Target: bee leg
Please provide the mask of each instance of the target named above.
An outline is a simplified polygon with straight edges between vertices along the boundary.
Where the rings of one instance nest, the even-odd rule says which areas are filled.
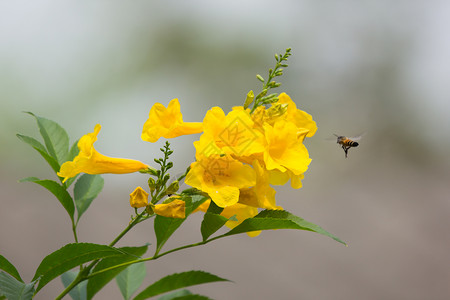
[[[344,150],[345,154],[345,158],[347,158],[348,152],[348,150],[351,148],[349,147],[344,146],[342,147]]]

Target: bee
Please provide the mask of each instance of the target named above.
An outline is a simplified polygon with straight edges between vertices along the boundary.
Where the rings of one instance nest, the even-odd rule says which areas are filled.
[[[345,136],[341,136],[334,134],[337,138],[337,143],[340,144],[345,153],[345,157],[347,158],[348,150],[353,147],[357,147],[359,144],[360,143],[356,142],[360,140],[362,136],[361,135],[356,137],[349,138]]]

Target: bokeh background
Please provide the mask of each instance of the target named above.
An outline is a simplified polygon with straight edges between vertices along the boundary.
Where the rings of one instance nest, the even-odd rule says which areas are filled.
[[[0,253],[16,265],[23,278],[29,282],[42,258],[73,240],[68,216],[55,198],[38,185],[16,182],[25,177],[53,178],[50,169],[35,151],[15,138],[16,132],[38,137],[35,121],[21,111],[30,111],[60,123],[74,140],[91,131],[97,122],[103,125],[96,148],[106,155],[133,158],[152,163],[164,141],[152,144],[140,141],[141,128],[154,102],[166,103],[179,97],[185,121],[201,121],[207,110],[220,105],[225,111],[242,104],[247,91],[261,89],[255,74],[265,75],[274,62],[273,55],[291,47],[293,53],[278,90],[288,92],[300,108],[312,114],[319,127],[317,134],[306,142],[313,160],[300,190],[292,190],[289,186],[278,188],[277,200],[284,208],[331,231],[350,245],[345,247],[326,237],[308,232],[285,230],[265,232],[258,237],[236,236],[167,256],[147,265],[147,285],[168,274],[194,269],[204,270],[234,281],[196,287],[191,290],[216,299],[450,299],[450,161],[448,157],[450,142],[450,2],[443,0],[419,1],[311,1],[80,1],[68,2],[39,0],[35,1],[0,1]],[[82,218],[79,227],[79,238],[85,242],[109,243],[127,223],[132,213],[127,196],[138,185],[145,186],[145,175],[105,175],[105,190]],[[193,142],[198,135],[173,139],[175,172],[182,172],[194,156]],[[167,249],[199,240],[200,215],[186,222],[167,245]],[[119,245],[138,245],[155,242],[151,222],[139,224]],[[359,148],[349,150],[348,160],[337,144],[326,140],[334,133],[352,136],[366,131]],[[63,286],[57,278],[39,293],[35,299],[53,299]],[[95,299],[122,299],[113,281]]]

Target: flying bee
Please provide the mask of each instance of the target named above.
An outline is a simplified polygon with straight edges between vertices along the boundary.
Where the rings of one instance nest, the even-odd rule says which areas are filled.
[[[334,134],[337,138],[337,143],[340,144],[345,153],[345,157],[347,158],[348,150],[353,147],[357,147],[359,144],[360,143],[356,142],[360,140],[362,136],[361,135],[356,137],[349,138],[345,136],[339,136],[335,134]]]

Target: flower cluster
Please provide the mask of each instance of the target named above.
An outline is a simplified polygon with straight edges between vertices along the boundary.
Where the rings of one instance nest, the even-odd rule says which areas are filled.
[[[303,142],[305,138],[313,136],[317,128],[310,114],[298,109],[287,93],[283,93],[268,107],[261,105],[252,111],[241,106],[235,107],[226,115],[220,107],[213,107],[206,113],[203,122],[188,123],[183,121],[178,99],[173,99],[166,108],[158,102],[151,108],[148,119],[144,125],[141,137],[144,141],[155,142],[161,137],[170,138],[203,132],[198,141],[194,142],[196,153],[196,161],[192,163],[185,180],[187,184],[207,194],[216,205],[224,209],[222,216],[236,216],[226,224],[232,228],[248,217],[256,216],[258,208],[269,209],[282,209],[276,203],[274,185],[283,185],[289,181],[294,189],[302,186],[301,180],[311,160]],[[82,137],[78,143],[79,155],[73,160],[63,164],[58,175],[66,180],[82,172],[91,174],[112,173],[129,173],[149,169],[148,165],[135,160],[106,157],[98,152],[92,147],[100,130],[100,125],[96,125],[94,132]],[[148,201],[148,193],[138,187],[130,196],[131,207],[149,207],[152,212],[166,216],[177,217],[184,217],[184,208],[180,210],[180,200],[165,206],[164,211]],[[200,209],[206,211],[210,202],[206,202]]]
[[[194,142],[196,150],[196,161],[191,164],[191,169],[185,180],[187,184],[207,193],[217,206],[225,208],[221,215],[228,216],[236,216],[237,222],[230,221],[227,225],[232,228],[247,218],[255,216],[258,212],[258,208],[269,209],[281,209],[275,202],[275,191],[270,185],[283,185],[290,180],[292,188],[300,188],[303,174],[307,169],[311,160],[307,150],[303,143],[305,137],[313,136],[317,129],[316,125],[311,116],[305,112],[297,109],[296,105],[287,94],[282,93],[270,107],[258,106],[252,114],[250,109],[239,106],[234,108],[226,116],[220,107],[214,107],[206,113],[203,123],[203,133],[198,141]]]

